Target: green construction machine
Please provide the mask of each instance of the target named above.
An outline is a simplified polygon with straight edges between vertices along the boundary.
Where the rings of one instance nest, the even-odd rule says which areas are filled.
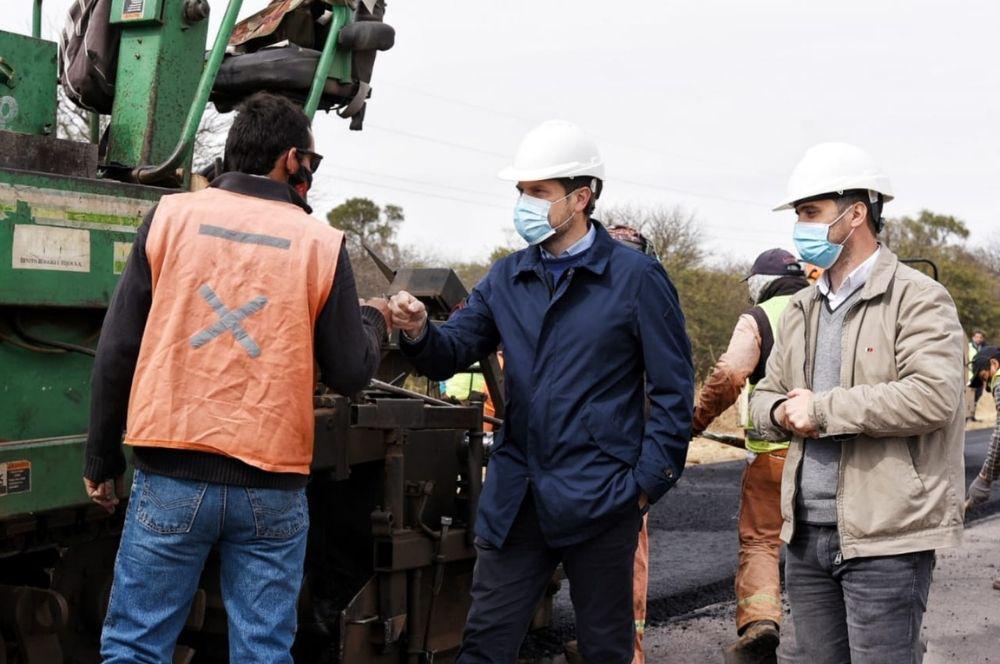
[[[230,0],[211,49],[207,52],[208,0],[78,0],[59,44],[41,39],[41,0],[35,0],[33,36],[0,31],[0,663],[99,662],[99,641],[124,509],[110,516],[88,501],[81,479],[90,397],[89,377],[102,321],[142,217],[162,196],[203,186],[224,167],[218,158],[200,173],[191,169],[196,134],[208,102],[224,113],[257,90],[277,92],[298,101],[311,118],[317,110],[335,111],[361,130],[376,52],[392,47],[394,32],[384,21],[385,0],[273,0],[264,10],[237,24],[241,0]],[[398,386],[412,370],[389,342],[378,376],[385,381],[355,396],[316,392],[316,456],[308,492],[312,517],[295,657],[302,662],[382,663],[448,661],[459,644],[474,559],[472,529],[485,463],[482,407],[476,405],[452,406],[408,393]],[[226,661],[226,617],[219,590],[217,565],[209,561],[173,661]],[[421,297],[438,317],[445,318],[466,294],[451,270],[398,270],[390,288],[406,288]],[[89,113],[90,141],[57,138],[57,87]],[[483,358],[493,395],[502,394],[493,359]],[[495,397],[499,418],[504,405]]]

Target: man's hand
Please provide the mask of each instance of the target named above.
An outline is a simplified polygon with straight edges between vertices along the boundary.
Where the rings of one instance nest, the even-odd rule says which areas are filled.
[[[785,409],[785,405],[788,399],[784,399],[774,408],[773,415],[773,419],[782,429],[789,430],[789,424],[787,420],[787,414]]]
[[[391,316],[391,323],[393,327],[402,330],[411,338],[417,338],[424,329],[427,323],[427,314],[425,305],[407,291],[401,291],[389,299],[388,306]]]
[[[385,320],[387,328],[387,333],[391,334],[393,330],[392,315],[389,306],[389,300],[382,298],[371,298],[366,300],[362,299],[359,302],[361,306],[368,306],[377,309],[383,316]]]
[[[991,483],[980,475],[978,475],[970,485],[967,495],[966,509],[979,505],[988,501],[991,495]]]
[[[87,494],[92,500],[103,508],[110,514],[114,513],[115,509],[119,502],[120,497],[124,495],[123,476],[119,475],[114,480],[110,479],[98,483],[84,477],[83,480]]]
[[[787,393],[787,400],[781,404],[775,414],[775,419],[783,423],[784,428],[799,436],[806,438],[815,437],[817,432],[815,426],[810,417],[811,404],[813,397],[813,391],[804,389],[795,389]]]

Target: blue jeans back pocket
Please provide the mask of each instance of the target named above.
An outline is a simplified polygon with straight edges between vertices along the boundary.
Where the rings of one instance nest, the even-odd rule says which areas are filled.
[[[137,510],[137,519],[141,525],[153,532],[161,534],[177,534],[190,532],[207,488],[207,483],[173,478],[157,474],[141,473],[136,471],[136,484],[141,481],[141,488]]]
[[[254,519],[257,537],[281,539],[293,537],[309,526],[308,506],[305,489],[284,490],[278,489],[246,488]]]

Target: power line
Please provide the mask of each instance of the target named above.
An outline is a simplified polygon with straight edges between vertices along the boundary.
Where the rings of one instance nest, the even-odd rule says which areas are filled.
[[[381,182],[376,182],[343,176],[336,176],[339,180],[376,188],[409,193],[432,199],[445,200],[510,212],[510,206],[435,193]],[[758,231],[748,230],[744,227],[738,227],[722,225],[707,221],[701,224],[707,229],[713,229],[717,232],[714,237],[710,234],[704,239],[714,242],[724,241],[731,237],[760,240],[765,236],[779,237],[781,232],[769,229],[762,229]],[[375,176],[387,177],[419,184],[426,184],[432,186],[448,186],[426,181],[399,177],[373,171],[363,171],[359,169],[353,169],[358,172],[362,172]],[[662,188],[655,185],[641,185],[657,188]],[[463,190],[471,193],[476,190]]]
[[[477,104],[463,99],[454,98],[434,93],[427,92],[411,86],[391,82],[387,85],[391,88],[396,88],[405,92],[433,99],[463,106],[526,123],[538,123],[539,119],[499,110],[494,107]],[[378,86],[382,87],[386,84],[380,81]]]
[[[454,142],[439,138],[381,126],[376,124],[366,123],[366,127],[389,133],[395,134],[418,140],[444,145],[455,148],[502,158],[507,159],[511,155],[496,152],[464,144]]]
[[[342,170],[355,173],[359,173],[417,184],[425,185],[437,188],[447,189],[455,191],[494,198],[499,200],[501,197],[498,193],[466,188],[424,180],[394,175],[387,173],[367,170],[333,164],[332,167]]]
[[[699,197],[712,199],[739,204],[750,205],[756,207],[768,207],[768,203],[746,199],[736,198],[719,195],[693,191],[664,185],[659,185],[632,180],[619,178],[608,178],[609,181],[615,181],[641,187],[666,191]]]
[[[766,203],[730,197],[680,188],[641,182],[612,176],[605,179],[612,182],[617,181],[642,187],[687,195],[700,198],[711,199],[755,207],[766,206]],[[399,135],[417,140],[444,145],[455,148],[498,157],[509,158],[509,156],[477,147],[422,134],[373,125],[367,125],[378,130]]]
[[[509,212],[510,207],[439,194],[431,193],[404,187],[346,177],[338,177],[342,181],[388,190],[405,192],[429,198],[452,201],[482,207],[492,208]],[[719,226],[705,221],[704,226],[709,229],[713,228],[724,231],[714,235],[706,234],[704,239],[709,242],[723,242],[727,239],[735,237],[761,241],[767,236],[779,237],[780,232],[769,229],[763,229],[759,231],[735,230],[731,227]]]
[[[473,109],[529,124],[537,124],[542,121],[536,117],[531,117],[497,109],[494,107],[477,104],[465,100],[429,92],[409,86],[391,82],[387,86],[413,94],[453,104],[457,104]],[[648,146],[626,142],[598,134],[591,134],[603,142],[664,157],[683,160],[708,166],[718,169],[718,164],[699,158]],[[743,168],[743,173],[754,173],[771,177],[784,177],[788,174],[762,170],[758,168],[752,169]]]
[[[346,177],[340,176],[337,179],[347,182],[391,190],[404,192],[426,197],[463,203],[483,207],[488,207],[508,211],[513,208],[500,205],[440,194],[430,193],[420,190]]]

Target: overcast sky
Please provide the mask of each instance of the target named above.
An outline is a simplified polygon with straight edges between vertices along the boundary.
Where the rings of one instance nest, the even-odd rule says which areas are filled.
[[[888,215],[914,214],[922,208],[955,215],[969,223],[975,245],[993,241],[1000,204],[1000,75],[995,31],[1000,22],[1000,3],[988,1],[842,0],[837,2],[682,0],[667,2],[599,2],[595,0],[390,0],[386,18],[397,30],[396,48],[378,56],[364,133],[349,132],[345,120],[321,115],[316,124],[317,150],[326,156],[312,196],[318,216],[351,195],[403,206],[406,216],[399,239],[445,258],[480,259],[498,244],[510,241],[515,193],[495,175],[510,159],[522,133],[545,119],[562,118],[579,123],[597,139],[608,165],[603,203],[679,206],[697,215],[707,244],[721,256],[749,259],[772,245],[791,248],[792,213],[769,211],[782,196],[789,172],[807,147],[820,141],[844,140],[867,148],[889,173],[897,197],[885,208]],[[30,33],[30,1],[19,0],[0,15],[0,28]],[[46,38],[62,25],[69,0],[45,0]],[[267,5],[265,0],[245,0],[242,17]],[[225,8],[222,0],[213,0],[213,34]]]

